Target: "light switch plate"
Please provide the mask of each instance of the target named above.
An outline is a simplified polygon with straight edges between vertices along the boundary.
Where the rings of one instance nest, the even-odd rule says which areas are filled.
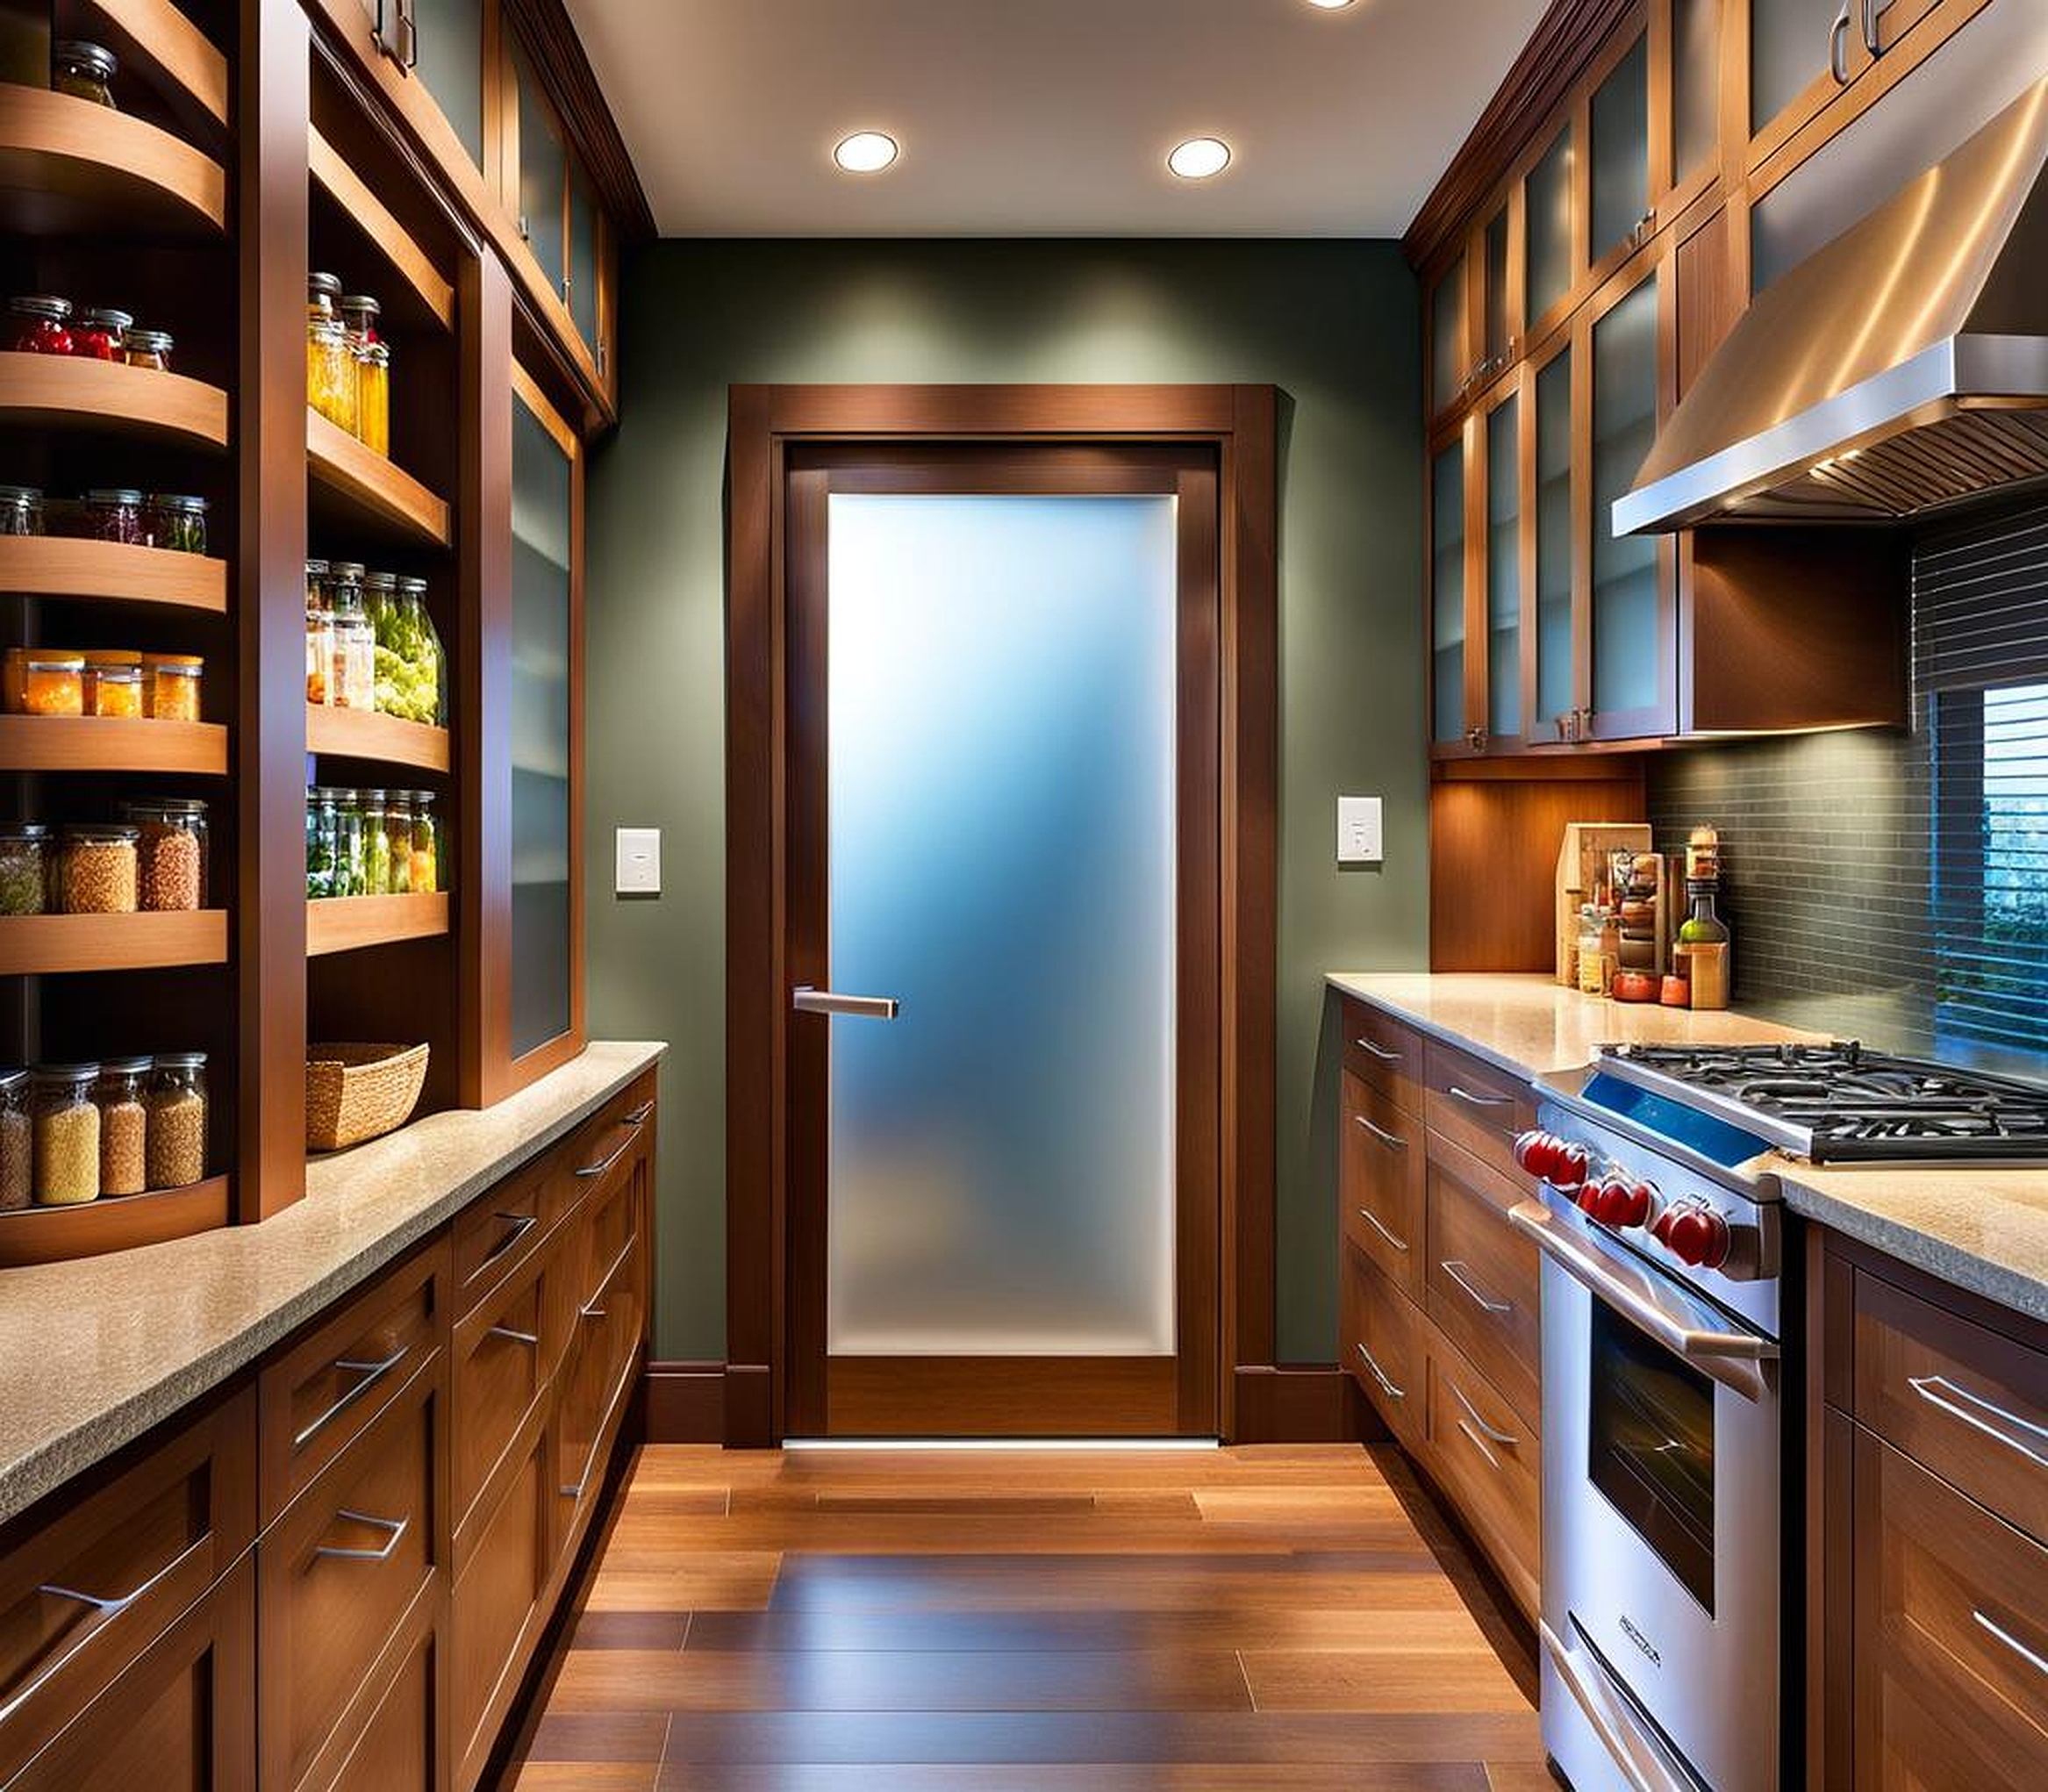
[[[659,894],[661,888],[660,829],[621,827],[615,830],[616,849],[615,893],[622,894]]]
[[[1377,864],[1382,861],[1382,800],[1379,797],[1339,796],[1337,802],[1337,840],[1336,857],[1338,864]]]

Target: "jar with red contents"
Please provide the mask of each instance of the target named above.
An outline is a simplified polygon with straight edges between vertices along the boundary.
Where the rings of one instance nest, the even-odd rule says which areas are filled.
[[[13,351],[66,355],[74,353],[73,335],[68,325],[73,309],[68,300],[51,295],[29,295],[14,297],[9,305],[11,325],[9,346]]]
[[[71,323],[72,354],[76,356],[110,362],[125,361],[126,335],[133,323],[132,316],[113,308],[90,308],[80,311]]]

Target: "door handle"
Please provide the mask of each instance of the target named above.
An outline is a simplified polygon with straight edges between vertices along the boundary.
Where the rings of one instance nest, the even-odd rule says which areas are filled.
[[[399,1545],[410,1526],[410,1516],[395,1519],[384,1518],[354,1509],[342,1509],[337,1512],[336,1517],[383,1533],[387,1540],[380,1546],[366,1548],[319,1545],[313,1552],[316,1557],[352,1561],[381,1562],[389,1559]]]
[[[383,1380],[409,1354],[410,1345],[402,1345],[390,1356],[379,1360],[338,1358],[333,1367],[359,1375],[361,1379],[350,1386],[328,1409],[294,1435],[292,1449],[303,1449],[315,1436]]]
[[[901,1003],[895,998],[856,995],[822,991],[808,985],[796,987],[791,1001],[795,1011],[828,1015],[892,1020],[899,1016]]]
[[[1865,49],[1873,59],[1883,54],[1881,27],[1882,18],[1889,9],[1892,0],[1859,0],[1862,37]]]
[[[1392,1150],[1405,1151],[1407,1148],[1407,1141],[1379,1127],[1365,1115],[1356,1115],[1357,1122],[1385,1147]]]
[[[1833,79],[1839,87],[1847,85],[1850,78],[1847,64],[1846,46],[1851,23],[1851,0],[1843,0],[1841,10],[1830,30],[1829,43],[1829,67]]]
[[[1360,1037],[1355,1043],[1381,1062],[1398,1063],[1401,1061],[1403,1054],[1380,1046],[1369,1038]]]
[[[1354,1348],[1388,1398],[1405,1401],[1407,1391],[1394,1384],[1363,1343],[1355,1343]]]
[[[1489,1109],[1515,1106],[1515,1097],[1480,1093],[1477,1093],[1455,1084],[1449,1086],[1446,1092],[1451,1097],[1474,1108]]]
[[[2048,1660],[1980,1609],[1973,1608],[1973,1619],[1980,1627],[2019,1657],[2044,1675],[2048,1675]]]
[[[1484,1311],[1492,1315],[1500,1315],[1513,1312],[1513,1303],[1495,1301],[1482,1292],[1470,1277],[1469,1265],[1461,1260],[1442,1259],[1438,1265],[1458,1287]]]
[[[2030,1437],[2048,1444],[2048,1428],[2023,1418],[1942,1375],[1908,1378],[1908,1386],[1923,1399],[2041,1467],[2048,1467],[2048,1455],[2028,1440]],[[2009,1426],[2023,1435],[2014,1436],[2001,1427]]]
[[[1360,1217],[1364,1218],[1393,1249],[1403,1253],[1407,1252],[1410,1247],[1408,1244],[1396,1235],[1367,1208],[1360,1207],[1357,1210]]]

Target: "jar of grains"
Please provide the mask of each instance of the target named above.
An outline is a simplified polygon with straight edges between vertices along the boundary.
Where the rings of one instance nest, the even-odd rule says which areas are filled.
[[[78,716],[83,714],[83,658],[75,656],[29,656],[22,661],[21,709],[24,713],[47,716]]]
[[[25,915],[45,914],[48,902],[50,847],[48,830],[39,824],[27,824],[0,833],[0,915]]]
[[[93,307],[79,310],[71,323],[74,356],[117,362],[125,361],[125,334],[134,323],[132,314],[109,307]]]
[[[68,914],[125,914],[136,912],[139,905],[138,828],[125,824],[74,824],[65,827],[59,867],[60,912]]]
[[[123,806],[123,819],[138,829],[139,894],[140,909],[145,912],[187,912],[206,907],[208,825],[206,803],[200,800],[143,800]]]
[[[39,1066],[33,1074],[31,1095],[33,1195],[39,1205],[71,1205],[92,1201],[99,1193],[100,1159],[100,1120],[91,1093],[99,1072],[97,1064]]]
[[[23,486],[0,485],[0,536],[25,537],[40,536],[45,533],[43,496],[40,489]]]
[[[205,1174],[208,1112],[204,1052],[161,1054],[154,1059],[147,1092],[147,1182],[151,1190],[186,1186],[202,1180]]]
[[[102,1061],[93,1098],[99,1113],[100,1157],[100,1193],[104,1197],[142,1193],[146,1187],[147,1116],[143,1092],[154,1061],[147,1056]]]
[[[125,356],[127,366],[159,372],[170,372],[174,339],[170,333],[161,329],[131,329],[126,334]]]
[[[201,656],[180,654],[144,654],[141,657],[146,713],[152,719],[197,721],[201,716],[201,691],[204,662]]]
[[[154,493],[149,497],[147,520],[151,544],[159,548],[201,556],[207,552],[207,515],[210,503],[204,497],[185,494]]]
[[[128,546],[147,546],[149,541],[142,491],[127,488],[104,488],[88,491],[85,495],[87,535],[91,539]]]
[[[16,1068],[0,1071],[0,1211],[16,1210],[28,1206],[32,1199],[32,1130],[29,1111],[29,1075],[25,1070]]]

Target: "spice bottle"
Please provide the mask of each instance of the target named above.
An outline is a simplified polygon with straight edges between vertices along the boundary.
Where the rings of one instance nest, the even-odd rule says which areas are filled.
[[[309,316],[307,333],[308,404],[319,414],[353,434],[355,428],[355,366],[344,328],[336,319]]]
[[[111,110],[115,105],[110,87],[118,72],[118,60],[109,49],[95,43],[76,39],[57,41],[52,47],[52,90]]]
[[[97,1064],[39,1066],[33,1075],[31,1100],[34,1196],[37,1205],[74,1205],[95,1201],[100,1190],[100,1122],[90,1093],[98,1073]]]
[[[1721,1010],[1729,1007],[1731,984],[1731,938],[1729,930],[1718,916],[1715,905],[1716,880],[1694,878],[1686,884],[1692,911],[1679,928],[1674,954],[1680,973],[1687,978],[1690,988],[1689,1006],[1695,1010]]]
[[[86,668],[82,692],[84,713],[90,716],[140,719],[143,713],[142,674],[139,664],[89,663]]]
[[[200,720],[204,659],[200,656],[179,654],[146,654],[141,656],[146,713],[155,720]]]
[[[206,803],[197,799],[138,801],[123,806],[123,818],[138,830],[139,907],[142,912],[190,912],[206,907],[208,825]]]
[[[390,840],[387,827],[386,792],[381,789],[369,789],[357,792],[362,828],[365,894],[376,895],[390,894]]]
[[[36,537],[45,534],[43,497],[40,489],[23,486],[0,485],[0,536]]]
[[[80,656],[24,656],[19,704],[23,713],[47,716],[77,716],[84,714],[83,678],[85,662]]]
[[[116,1196],[140,1193],[145,1191],[147,1118],[143,1098],[145,1083],[154,1062],[147,1057],[103,1060],[94,1088],[94,1101],[99,1115],[100,1153],[100,1194]]]
[[[134,322],[132,314],[109,307],[90,307],[78,311],[71,322],[74,356],[114,362],[125,361],[126,333]]]
[[[384,821],[389,849],[389,870],[385,894],[413,894],[411,880],[411,853],[412,829],[412,792],[394,789],[386,792]]]
[[[390,348],[385,342],[370,342],[354,351],[356,376],[356,412],[355,432],[365,445],[379,455],[388,455],[390,451]]]
[[[14,1068],[0,1071],[0,1211],[14,1211],[30,1205],[33,1198],[32,1127],[29,1112],[29,1074],[25,1069]]]
[[[68,324],[72,310],[69,301],[53,295],[24,295],[10,300],[11,326],[10,347],[13,351],[68,355],[72,353],[72,337]]]
[[[126,365],[159,372],[170,372],[174,340],[170,333],[157,329],[131,329],[126,335],[125,355]]]
[[[338,706],[370,710],[375,703],[375,642],[362,598],[363,568],[360,563],[337,562],[332,564],[328,591],[332,606],[334,643],[331,701]]]
[[[412,825],[408,872],[410,891],[416,894],[433,893],[439,890],[437,825],[432,813],[434,793],[426,791],[411,792]]]
[[[306,700],[311,704],[325,706],[333,703],[334,650],[333,618],[327,587],[330,572],[329,563],[322,558],[305,561],[306,671]]]
[[[358,896],[368,893],[363,826],[358,793],[346,789],[329,792],[334,801],[333,833],[333,894],[337,896]]]
[[[208,1107],[204,1052],[181,1052],[156,1057],[147,1092],[147,1180],[150,1190],[185,1186],[204,1179],[205,1174]]]

